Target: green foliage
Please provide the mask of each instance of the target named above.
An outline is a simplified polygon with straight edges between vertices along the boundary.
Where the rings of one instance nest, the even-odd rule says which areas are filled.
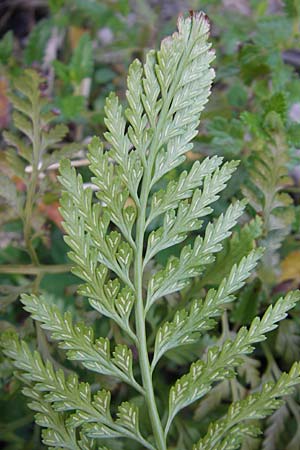
[[[36,27],[34,27],[28,38],[27,44],[24,52],[24,56],[25,64],[29,65],[35,62],[42,62],[45,54],[45,49],[50,37],[52,29],[52,24],[50,20],[43,20],[38,23]]]
[[[64,83],[69,84],[73,84],[75,87],[79,85],[83,79],[91,76],[93,67],[92,48],[92,43],[90,38],[88,34],[84,34],[80,39],[76,48],[68,65],[64,64],[58,60],[53,62],[56,73],[59,79],[61,79]]]
[[[209,25],[204,13],[191,13],[189,17],[178,19],[178,32],[163,40],[159,50],[148,52],[144,64],[135,59],[128,71],[125,109],[115,94],[110,94],[105,103],[106,146],[96,137],[89,144],[88,158],[93,186],[85,188],[83,175],[77,173],[69,160],[62,160],[60,167],[60,181],[62,186],[61,213],[74,274],[83,280],[78,293],[88,299],[89,313],[109,318],[110,328],[95,327],[73,319],[71,311],[64,313],[44,295],[22,295],[21,300],[25,308],[66,354],[72,371],[68,376],[48,354],[32,353],[28,344],[10,330],[1,337],[2,351],[16,370],[17,377],[27,386],[22,391],[30,400],[29,407],[36,412],[36,423],[43,428],[43,443],[51,448],[92,449],[120,438],[133,448],[166,450],[169,445],[181,448],[182,436],[176,425],[178,412],[207,396],[222,383],[230,381],[233,401],[223,416],[195,433],[186,448],[203,449],[238,449],[246,436],[258,437],[261,421],[280,407],[282,398],[292,393],[294,386],[300,382],[300,363],[294,363],[287,373],[279,373],[275,382],[263,383],[259,392],[251,393],[243,399],[235,398],[238,382],[236,370],[240,366],[238,376],[255,388],[259,384],[257,366],[248,355],[275,330],[300,299],[299,291],[291,292],[282,297],[258,316],[248,321],[235,309],[237,321],[249,324],[230,334],[226,311],[237,302],[236,298],[263,255],[278,251],[284,237],[283,217],[287,216],[287,196],[279,192],[285,186],[287,153],[282,144],[287,110],[285,98],[277,93],[269,97],[261,122],[250,114],[244,114],[242,119],[262,145],[254,150],[248,193],[250,206],[261,216],[233,230],[245,212],[246,201],[235,199],[218,213],[216,203],[239,164],[233,161],[225,162],[217,155],[197,161],[174,180],[166,180],[183,164],[197,134],[200,115],[209,97],[214,70],[210,67],[214,57],[208,42]],[[63,155],[64,151],[49,153],[65,136],[67,130],[63,124],[49,126],[54,116],[44,110],[45,99],[39,93],[40,76],[30,70],[16,84],[19,94],[12,94],[15,125],[27,138],[8,132],[4,137],[16,150],[10,152],[10,164],[32,191],[32,177],[26,175],[25,164],[32,164],[35,175]],[[71,83],[76,93],[83,79],[92,75],[92,43],[88,35],[83,34],[69,63],[55,62],[56,73],[65,84]],[[203,354],[196,353],[189,368],[179,368],[183,375],[175,382],[163,381],[163,389],[154,383],[157,375],[161,375],[166,364],[165,354],[183,346],[202,345],[205,336],[209,342]],[[193,280],[202,284],[195,297],[180,301]],[[11,185],[6,194],[7,201],[21,208],[17,191]],[[272,35],[273,21],[259,24],[264,31],[266,47]],[[223,333],[219,341],[209,335],[221,317]],[[156,256],[167,249],[171,253],[161,268],[155,262]],[[277,341],[279,352],[287,345],[279,335]],[[121,391],[115,390],[109,384],[123,382]],[[265,251],[255,244],[262,234]],[[85,369],[97,375],[95,385]],[[75,367],[83,378],[89,381],[80,382]],[[24,212],[33,206],[32,197]],[[167,309],[170,315],[163,316],[160,311]],[[34,264],[35,254],[29,246]],[[36,184],[31,195],[36,195]],[[236,127],[243,122],[237,119]]]
[[[206,270],[206,271],[201,281],[202,285],[209,284],[219,284],[224,277],[228,275],[230,269],[234,264],[238,264],[244,256],[245,257],[256,245],[256,240],[262,235],[262,222],[259,216],[255,216],[257,217],[233,233],[231,238],[225,244],[221,252],[218,253],[213,268]]]
[[[194,450],[201,450],[214,448],[219,450],[224,449],[228,449],[233,450],[238,449],[243,441],[245,433],[255,438],[261,431],[256,427],[247,424],[250,420],[261,419],[269,415],[273,410],[278,408],[281,403],[279,399],[283,395],[289,394],[294,386],[299,383],[299,363],[295,363],[289,372],[282,375],[276,383],[268,383],[263,386],[261,392],[250,395],[244,400],[232,404],[229,408],[228,412],[225,417],[210,425],[207,434],[194,446]]]
[[[207,115],[207,133],[199,139],[199,149],[201,153],[224,155],[229,160],[237,155],[241,162],[228,191],[239,198],[241,190],[248,200],[247,213],[253,219],[257,213],[260,217],[260,230],[248,241],[250,246],[262,245],[265,249],[261,263],[251,281],[243,289],[228,318],[222,316],[222,338],[235,336],[240,325],[249,325],[254,317],[270,304],[274,304],[280,294],[287,292],[291,285],[299,286],[297,257],[299,249],[299,224],[295,214],[298,201],[299,180],[297,174],[299,161],[298,148],[299,117],[296,113],[299,100],[299,76],[294,51],[299,34],[299,17],[296,2],[288,1],[271,13],[266,2],[254,2],[239,5],[240,15],[236,9],[233,15],[230,5],[220,13],[219,6],[207,6],[219,29],[216,34],[215,44],[218,49],[219,68],[216,72],[221,86]],[[282,370],[286,370],[297,359],[299,326],[295,313],[291,313],[290,321],[279,326],[269,339],[269,343],[253,356],[253,360],[259,368],[259,385],[266,380],[278,380]],[[284,408],[268,422],[267,435],[242,440],[241,448],[267,448],[290,449],[298,447],[299,433],[299,397],[289,397],[288,416],[284,415]],[[258,387],[245,382],[245,375],[239,372],[234,382],[223,382],[217,391],[212,390],[204,401],[208,405],[213,404],[216,411],[223,415],[223,404],[233,398],[237,401]],[[242,239],[237,238],[234,246],[226,245],[215,271],[213,265],[202,278],[196,280],[187,295],[191,297],[208,283],[217,287],[222,276],[228,271],[231,249],[243,252]],[[266,367],[264,361],[268,347],[275,360]],[[273,422],[281,424],[282,434],[270,426]],[[289,260],[289,254],[295,250],[295,260]],[[203,406],[203,420],[208,420]],[[219,206],[222,211],[225,204],[220,202]],[[211,408],[209,418],[214,418]]]
[[[268,1],[222,2],[202,0],[201,6],[214,23],[213,44],[217,53],[217,79],[211,100],[202,114],[200,133],[194,140],[194,153],[187,153],[187,160],[160,178],[152,187],[147,203],[143,269],[143,297],[147,297],[147,288],[157,272],[167,267],[169,257],[173,256],[168,267],[177,269],[183,247],[189,245],[192,252],[195,236],[204,239],[208,221],[215,223],[221,213],[225,214],[232,198],[240,201],[244,187],[249,202],[229,237],[222,242],[222,250],[212,254],[216,259],[213,263],[197,267],[198,275],[181,280],[185,288],[167,293],[163,301],[158,297],[146,313],[147,346],[152,368],[157,405],[164,427],[167,408],[167,392],[175,377],[188,371],[188,364],[204,358],[211,346],[222,346],[226,339],[234,340],[241,325],[249,326],[256,315],[260,315],[290,289],[299,286],[299,171],[299,108],[300,98],[297,48],[299,40],[299,2],[289,0],[270,8]],[[48,10],[35,3],[30,10],[22,7],[22,0],[16,5],[8,5],[1,22],[2,34],[10,28],[0,42],[0,126],[10,129],[24,147],[31,147],[28,137],[14,128],[8,94],[13,89],[13,79],[23,75],[28,63],[44,76],[38,91],[46,103],[41,112],[54,111],[53,124],[66,124],[69,130],[63,142],[79,141],[81,150],[70,165],[78,166],[82,179],[82,189],[90,185],[85,146],[93,134],[99,135],[104,130],[104,115],[108,123],[102,153],[111,148],[107,164],[113,163],[112,174],[105,165],[98,171],[101,146],[96,140],[89,153],[95,178],[91,185],[92,204],[101,203],[110,215],[107,234],[116,231],[132,239],[132,258],[127,278],[134,286],[134,269],[136,232],[142,177],[146,170],[142,158],[152,138],[149,124],[140,120],[147,107],[149,116],[161,94],[150,106],[139,101],[149,83],[141,88],[140,77],[144,77],[144,68],[138,61],[130,67],[128,102],[125,106],[125,73],[131,60],[136,57],[146,62],[146,50],[172,29],[178,3],[164,0],[158,4],[139,2],[130,10],[126,1],[107,2],[56,0],[48,2]],[[58,210],[59,184],[56,180],[56,165],[44,170],[36,162],[37,176],[32,177],[31,165],[16,152],[8,157],[7,145],[2,141],[0,222],[2,226],[0,240],[0,284],[1,330],[11,326],[32,346],[37,346],[44,360],[50,360],[55,368],[71,369],[92,386],[100,386],[113,391],[112,414],[114,418],[118,405],[131,399],[139,409],[140,428],[146,437],[152,434],[146,407],[139,392],[134,393],[133,386],[116,377],[85,369],[82,362],[66,360],[64,350],[37,324],[35,328],[17,300],[21,292],[43,292],[46,303],[58,307],[60,316],[66,311],[72,314],[72,327],[82,322],[98,336],[110,337],[110,362],[117,346],[122,345],[131,350],[134,379],[142,385],[137,353],[134,288],[127,288],[108,268],[105,281],[85,273],[82,287],[75,293],[78,281],[75,275],[67,274],[67,244],[63,243]],[[299,323],[296,308],[251,356],[244,356],[235,377],[219,382],[201,399],[175,418],[167,439],[171,447],[186,450],[206,434],[209,423],[224,415],[228,404],[255,392],[266,381],[276,381],[299,357]],[[41,449],[38,426],[33,425],[33,414],[29,411],[14,379],[8,361],[4,359],[0,364],[0,377],[3,389],[0,395],[0,440],[6,450]],[[245,436],[240,448],[273,448],[293,450],[298,447],[300,425],[299,396],[287,397],[288,403],[264,422],[265,434],[254,437]],[[210,292],[219,292],[224,279],[229,279],[232,268],[261,245],[265,248],[261,263],[251,272],[251,279],[228,297],[213,295],[216,309],[202,308]],[[229,175],[226,166],[232,168],[232,179],[226,178],[227,190],[216,192],[216,200],[210,213],[203,205],[203,193],[193,194],[198,187],[202,192],[206,175],[212,175],[206,182],[206,192],[218,185],[218,172]],[[111,449],[140,448],[142,444],[109,438],[105,445]],[[112,209],[106,175],[121,179]],[[61,143],[44,152],[42,159],[50,157],[55,164],[60,160]],[[120,159],[113,149],[118,140],[118,148],[126,147],[132,160],[114,163]],[[87,78],[71,81],[70,67],[76,53],[73,77],[83,73],[81,63],[87,68]],[[97,258],[88,256],[83,264],[99,265]],[[206,311],[213,316],[204,324],[199,315]],[[276,159],[282,161],[282,176],[277,177]],[[259,219],[251,203],[254,197],[258,201]],[[64,211],[74,207],[67,200],[62,200]],[[164,330],[166,334],[159,347],[157,335]],[[98,238],[95,233],[85,248],[91,247]],[[197,210],[194,218],[190,207],[192,197]],[[119,95],[109,97],[105,106],[105,98],[112,89]],[[82,38],[90,43],[78,52]],[[150,71],[148,78],[153,90],[156,85]],[[266,171],[269,183],[260,175],[261,167]],[[180,338],[186,338],[188,326],[190,342],[181,343]],[[271,201],[279,194],[282,207]],[[75,171],[63,169],[73,181]],[[118,166],[123,164],[125,174],[118,174]],[[188,8],[198,8],[197,2],[192,1]],[[140,148],[140,159],[131,151]],[[124,214],[118,213],[125,198]],[[109,320],[99,320],[99,314],[108,316]],[[155,130],[157,113],[151,119]],[[74,242],[83,245],[74,232]],[[73,143],[66,154],[73,155]],[[238,167],[230,158],[240,159]],[[102,220],[102,209],[96,221]],[[71,193],[72,186],[63,188]],[[40,132],[52,128],[47,125]],[[266,208],[270,200],[271,211]]]
[[[9,57],[10,59],[13,49],[13,33],[9,30],[2,38],[0,42],[0,61],[1,65],[7,64],[9,61]]]
[[[243,258],[238,266],[234,264],[228,277],[223,279],[218,289],[210,289],[207,294],[204,300],[194,300],[191,305],[189,310],[184,309],[176,312],[172,321],[164,323],[159,329],[156,336],[155,349],[152,365],[154,367],[162,355],[167,351],[173,348],[177,348],[181,345],[190,344],[198,341],[200,333],[202,334],[215,326],[216,322],[214,318],[220,316],[225,306],[234,300],[233,292],[241,288],[252,270],[261,256],[261,250],[251,252],[248,256]]]
[[[276,328],[276,322],[286,317],[286,312],[295,306],[295,302],[299,300],[299,293],[294,293],[278,300],[273,309],[271,305],[260,320],[257,316],[251,324],[248,331],[245,327],[241,327],[234,341],[226,341],[222,347],[214,347],[210,348],[207,354],[206,361],[198,361],[192,365],[189,373],[180,378],[170,390],[169,409],[169,416],[167,424],[167,429],[178,411],[205,395],[210,389],[214,382],[233,377],[234,369],[241,361],[241,356],[245,354],[250,353],[253,349],[253,344],[265,340],[265,334]],[[297,375],[297,369],[293,372]]]
[[[7,143],[11,148],[9,154],[9,158],[13,167],[21,178],[26,182],[29,178],[25,171],[22,174],[19,169],[24,166],[24,160],[28,163],[34,165],[38,165],[39,170],[45,170],[53,161],[57,161],[53,154],[47,154],[47,150],[55,148],[62,139],[64,138],[68,131],[66,125],[54,125],[51,127],[55,114],[44,110],[48,99],[42,97],[40,90],[40,86],[43,80],[34,70],[27,70],[23,76],[16,78],[14,84],[17,91],[9,93],[9,97],[14,107],[13,119],[16,129],[28,138],[28,144],[24,143],[17,133],[8,132],[4,132],[4,137]],[[64,151],[56,152],[55,157],[59,155],[64,156]]]
[[[54,70],[57,77],[62,82],[64,89],[61,95],[57,98],[56,102],[64,120],[81,120],[86,107],[86,98],[89,94],[84,87],[84,82],[90,79],[93,73],[93,45],[89,34],[86,33],[81,36],[71,57],[69,63],[65,63],[58,60],[54,60],[53,63]]]
[[[50,362],[43,363],[38,352],[32,354],[24,341],[20,343],[15,335],[8,332],[2,336],[3,344],[7,350],[6,355],[10,357],[18,371],[18,377],[28,386],[23,389],[23,393],[30,398],[30,407],[37,412],[36,419],[38,424],[46,429],[43,434],[43,442],[50,447],[60,447],[72,449],[91,448],[82,446],[82,441],[77,442],[75,431],[78,427],[83,425],[83,432],[86,436],[83,442],[90,442],[89,438],[122,437],[132,437],[138,441],[147,448],[153,449],[142,437],[137,426],[137,412],[135,407],[129,403],[122,403],[119,408],[117,421],[113,421],[109,411],[110,401],[110,393],[104,390],[99,391],[92,395],[88,383],[79,383],[78,378],[73,374],[66,378],[62,370],[55,372]],[[75,411],[67,417],[59,413]]]
[[[263,230],[261,242],[267,249],[264,258],[264,265],[269,272],[271,266],[277,263],[275,256],[283,241],[289,233],[294,217],[294,212],[292,206],[292,198],[284,190],[289,181],[287,164],[288,158],[288,148],[284,131],[284,126],[286,114],[286,105],[282,94],[276,94],[270,98],[269,102],[266,104],[264,120],[254,127],[252,125],[253,121],[250,113],[243,115],[243,119],[247,125],[252,128],[252,133],[258,137],[258,148],[253,151],[248,165],[249,169],[249,178],[246,185],[243,189],[244,195],[249,199],[249,203],[256,213],[260,215],[263,219]]]
[[[14,173],[24,184],[26,189],[25,193],[17,189],[16,184],[8,177],[1,173],[2,184],[0,195],[5,199],[7,204],[13,209],[15,217],[20,217],[23,223],[25,244],[32,259],[36,262],[36,256],[33,248],[31,232],[33,215],[38,215],[37,200],[48,192],[49,184],[40,182],[41,174],[52,164],[57,162],[62,158],[76,151],[76,146],[70,145],[61,146],[61,142],[68,132],[68,128],[62,124],[54,124],[55,114],[46,110],[47,99],[42,95],[41,84],[45,81],[36,71],[29,69],[22,75],[15,78],[14,83],[14,88],[9,94],[9,98],[13,105],[13,122],[16,130],[2,132],[8,146],[7,153],[7,162]],[[40,222],[37,232],[42,228],[44,222]]]
[[[299,17],[300,13],[299,8],[299,4],[294,0],[286,0],[282,3],[284,3],[285,10],[288,16],[292,18],[294,18]]]
[[[47,330],[51,331],[51,335],[52,339],[59,341],[59,346],[67,351],[67,355],[70,360],[75,360],[80,361],[83,366],[99,373],[116,377],[141,391],[140,387],[136,382],[133,376],[132,367],[132,352],[124,345],[119,344],[115,348],[112,359],[110,352],[110,343],[109,339],[105,338],[94,339],[94,333],[92,328],[86,326],[82,323],[73,325],[71,314],[67,312],[62,316],[58,307],[49,305],[46,299],[33,296],[23,295],[22,302],[27,310],[35,320],[42,322],[42,327]]]

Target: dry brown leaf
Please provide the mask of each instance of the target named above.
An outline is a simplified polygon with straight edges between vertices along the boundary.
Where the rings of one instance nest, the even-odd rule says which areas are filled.
[[[68,33],[69,40],[72,51],[73,50],[76,48],[81,37],[87,31],[83,28],[79,27],[70,26]]]
[[[281,272],[280,281],[295,280],[299,285],[300,281],[300,250],[297,250],[292,252],[282,261],[281,266]]]

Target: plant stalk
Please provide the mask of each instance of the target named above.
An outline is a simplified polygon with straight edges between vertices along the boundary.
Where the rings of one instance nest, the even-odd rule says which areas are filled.
[[[143,274],[143,256],[144,236],[146,220],[146,209],[148,198],[152,183],[151,178],[152,171],[156,155],[160,147],[158,146],[160,133],[167,116],[168,110],[172,101],[174,93],[185,65],[185,60],[191,48],[187,48],[179,65],[173,85],[165,101],[157,125],[156,123],[155,132],[149,152],[148,165],[144,175],[141,188],[140,207],[137,223],[136,232],[136,255],[134,273],[134,281],[137,298],[135,308],[136,332],[139,345],[138,347],[143,385],[153,431],[158,450],[166,450],[166,438],[158,412],[153,388],[151,367],[149,361],[147,346],[145,323],[145,313],[142,288]]]
[[[21,264],[17,265],[11,264],[6,265],[0,265],[0,273],[5,274],[14,274],[33,275],[44,274],[49,273],[56,274],[68,272],[72,269],[72,265],[66,264],[49,265],[43,264],[45,265],[39,264],[41,265],[27,264],[23,265]]]
[[[24,212],[24,238],[26,247],[33,264],[38,266],[39,262],[38,257],[32,243],[32,237],[31,233],[32,225],[32,216],[35,192],[37,187],[38,179],[38,169],[34,165],[30,181],[29,182],[29,189],[28,187],[26,202]]]
[[[24,210],[24,238],[26,247],[32,261],[33,265],[39,265],[39,260],[36,252],[33,246],[32,241],[32,236],[31,232],[32,228],[32,217],[34,201],[39,179],[39,170],[40,148],[41,141],[40,132],[40,119],[39,121],[40,110],[38,104],[38,98],[39,94],[38,89],[36,93],[34,90],[34,98],[32,98],[33,110],[32,122],[33,130],[33,139],[32,144],[33,148],[32,171],[30,179],[26,198],[26,202]]]
[[[149,361],[146,336],[145,320],[145,316],[142,287],[143,275],[143,256],[144,234],[146,211],[146,207],[149,189],[150,180],[149,171],[147,171],[142,184],[141,199],[141,207],[137,222],[136,245],[137,243],[134,273],[134,281],[136,292],[135,317],[136,321],[136,331],[138,342],[139,359],[142,377],[143,386],[145,391],[145,397],[149,411],[149,414],[156,443],[158,450],[166,450],[166,442],[160,418],[158,412],[153,387],[151,369]]]
[[[223,339],[224,343],[227,339],[230,339],[230,331],[228,319],[227,311],[226,309],[223,313],[222,318],[222,323]],[[240,398],[238,392],[237,381],[236,377],[230,379],[230,383],[232,398],[233,401],[236,402],[241,399]]]

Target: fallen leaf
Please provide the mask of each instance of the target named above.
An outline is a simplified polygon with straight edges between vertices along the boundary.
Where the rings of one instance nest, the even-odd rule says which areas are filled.
[[[300,281],[300,250],[297,250],[292,252],[282,261],[281,266],[281,272],[280,281],[295,280],[299,285]]]
[[[69,32],[68,35],[70,43],[72,50],[73,50],[76,48],[81,37],[86,31],[88,31],[83,28],[72,26],[69,28]]]

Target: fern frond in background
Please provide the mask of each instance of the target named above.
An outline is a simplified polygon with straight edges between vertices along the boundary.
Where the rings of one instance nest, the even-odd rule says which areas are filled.
[[[61,143],[68,133],[68,129],[65,124],[55,123],[57,114],[49,110],[48,105],[49,100],[43,92],[43,84],[45,80],[35,70],[27,69],[23,74],[16,77],[11,91],[8,95],[14,109],[12,114],[14,129],[10,131],[4,131],[3,136],[8,147],[6,154],[6,169],[8,175],[3,172],[0,176],[1,183],[0,196],[4,199],[6,204],[5,215],[2,220],[3,224],[13,219],[22,221],[22,249],[28,253],[30,263],[34,266],[40,266],[41,262],[36,248],[42,240],[46,241],[47,236],[44,230],[46,217],[41,212],[50,190],[54,196],[55,186],[50,177],[45,173],[51,164],[56,163],[62,158],[74,154],[79,147],[77,143],[70,145]],[[1,308],[4,309],[17,299],[19,294],[25,290],[38,292],[43,276],[48,271],[40,267],[32,267],[32,274],[37,276],[34,280],[30,280],[20,288],[12,285],[6,285],[5,290],[1,292]],[[13,273],[15,266],[4,265],[0,268],[0,273]],[[69,269],[62,266],[58,267],[53,267],[48,270],[65,272]],[[23,268],[16,266],[17,271]]]
[[[49,186],[40,180],[40,175],[53,163],[58,161],[62,158],[73,153],[76,147],[66,145],[60,149],[60,143],[67,133],[69,128],[62,124],[53,124],[53,119],[57,116],[52,112],[46,110],[48,99],[42,95],[41,86],[44,80],[36,71],[27,69],[23,75],[16,78],[14,82],[15,90],[10,93],[9,97],[14,108],[13,119],[16,131],[6,131],[2,134],[9,147],[7,154],[7,160],[10,168],[14,173],[25,185],[25,194],[18,192],[16,187],[8,177],[3,178],[3,187],[0,194],[16,209],[17,216],[21,217],[24,224],[24,235],[25,247],[28,252],[33,263],[38,262],[33,243],[32,220],[35,213],[32,209],[37,208],[37,199],[41,197]],[[43,224],[41,223],[34,233],[38,234]],[[5,183],[10,189],[4,188]]]
[[[99,188],[95,196],[90,188],[84,189],[82,178],[66,159],[60,166],[60,179],[63,189],[61,212],[74,273],[84,281],[79,293],[87,297],[92,309],[112,322],[111,333],[98,336],[96,330],[86,324],[74,321],[70,313],[63,314],[44,297],[23,294],[22,303],[32,316],[66,352],[66,357],[80,365],[80,378],[87,379],[86,369],[99,374],[99,387],[80,381],[74,373],[67,376],[48,361],[44,362],[37,352],[32,353],[27,344],[10,331],[3,334],[1,341],[3,351],[17,371],[18,377],[27,385],[22,392],[30,399],[29,406],[37,412],[36,421],[43,429],[43,443],[52,448],[91,449],[106,442],[113,447],[120,437],[129,447],[166,450],[169,445],[178,446],[181,438],[175,425],[180,412],[202,399],[220,382],[227,380],[235,381],[236,369],[254,351],[254,345],[264,341],[267,333],[273,331],[300,299],[299,291],[288,293],[248,325],[240,328],[234,337],[227,334],[196,359],[177,381],[169,384],[169,395],[164,394],[160,401],[156,384],[157,375],[163,373],[166,352],[184,345],[199,343],[199,339],[216,325],[221,315],[224,328],[228,305],[236,302],[236,297],[264,252],[253,243],[261,233],[261,221],[256,219],[233,234],[233,230],[244,212],[246,203],[242,200],[233,201],[223,213],[214,219],[208,218],[216,201],[237,167],[235,162],[222,164],[222,158],[212,157],[198,163],[161,190],[158,183],[185,161],[185,154],[193,148],[192,140],[196,136],[200,115],[209,96],[214,73],[210,66],[214,58],[208,39],[209,27],[207,17],[202,13],[191,13],[188,18],[179,17],[178,32],[163,40],[159,52],[149,51],[144,66],[136,59],[130,67],[127,83],[127,107],[124,111],[116,95],[110,94],[105,105],[108,150],[97,137],[90,142],[88,156],[93,183]],[[259,435],[259,421],[280,407],[282,400],[300,381],[299,363],[295,363],[289,371],[280,375],[275,383],[265,383],[260,391],[241,400],[235,398],[225,415],[194,436],[194,449],[238,449],[245,435],[255,436]],[[225,262],[231,266],[222,273],[217,286],[197,295],[181,309],[171,311],[170,321],[159,315],[159,309],[168,302],[167,297],[183,290],[194,278],[204,276],[205,283],[210,283],[210,272]],[[58,126],[46,134],[37,134],[35,109],[31,125],[20,113],[16,115],[17,124],[32,142],[34,170],[38,171],[42,151],[63,136],[65,130]],[[178,256],[171,255],[163,267],[153,264],[153,258],[165,249],[173,249],[180,245]],[[125,396],[120,403],[108,385],[112,378],[123,383]],[[148,324],[151,317],[157,317],[152,343],[148,332]],[[18,100],[22,113],[31,117],[28,103]],[[33,93],[25,82],[25,95],[31,100]],[[238,235],[245,244],[244,250],[237,244]]]
[[[249,200],[251,207],[263,218],[263,233],[261,241],[267,250],[263,259],[264,265],[262,277],[266,277],[265,281],[269,278],[266,274],[275,272],[269,269],[278,265],[278,256],[276,259],[276,254],[281,246],[284,239],[289,234],[294,217],[294,212],[292,206],[292,200],[289,194],[285,193],[285,187],[292,182],[288,176],[288,169],[287,165],[289,158],[289,148],[285,132],[286,109],[285,102],[283,95],[278,94],[273,96],[270,100],[268,106],[271,112],[265,111],[265,117],[260,125],[257,120],[254,127],[253,118],[250,114],[244,113],[243,119],[250,129],[255,138],[255,146],[249,162],[249,181],[243,189],[244,194]]]

